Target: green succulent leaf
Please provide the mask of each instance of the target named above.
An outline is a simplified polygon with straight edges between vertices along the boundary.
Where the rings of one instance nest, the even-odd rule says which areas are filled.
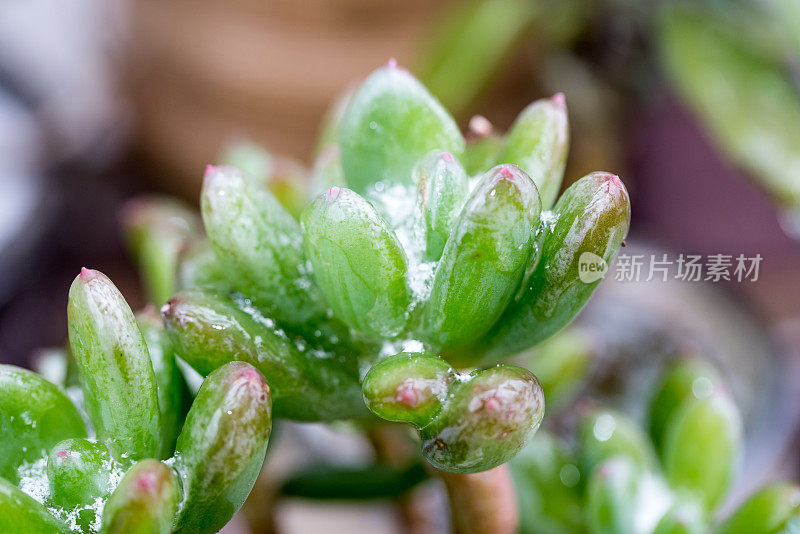
[[[587,380],[596,355],[596,341],[590,331],[573,325],[540,344],[534,349],[524,355],[525,366],[531,369],[540,381],[551,413],[574,398],[581,387]]]
[[[649,407],[649,417],[650,435],[659,453],[663,453],[665,434],[673,417],[685,403],[710,395],[720,382],[717,372],[709,363],[700,358],[676,359],[664,373]]]
[[[410,303],[410,294],[406,280],[407,268],[406,255],[395,234],[374,207],[357,193],[345,188],[332,187],[328,192],[315,199],[302,214],[302,228],[306,253],[313,267],[315,279],[327,302],[337,317],[367,338],[383,339],[395,336],[403,330],[408,319],[407,309]]]
[[[18,483],[17,470],[20,465],[40,459],[57,443],[63,439],[86,436],[85,424],[78,410],[65,394],[56,386],[30,371],[12,365],[0,365],[0,449],[0,476],[12,483]]]
[[[106,443],[117,460],[124,457],[129,461],[158,456],[161,442],[160,437],[161,427],[158,400],[158,387],[146,343],[132,312],[122,295],[110,280],[98,271],[83,269],[73,282],[69,292],[68,315],[70,345],[79,367],[86,411],[95,428],[98,438]]]
[[[326,500],[354,500],[358,501],[378,499],[401,499],[414,487],[428,478],[428,474],[422,463],[414,462],[409,465],[399,468],[388,465],[378,464],[360,468],[352,468],[324,465],[312,466],[292,475],[281,487],[280,492],[282,496]]]
[[[205,237],[192,239],[186,242],[179,255],[176,285],[176,289],[205,288],[212,289],[222,292],[232,292],[232,286],[225,271],[225,266],[217,259],[213,249]]]
[[[539,430],[529,441],[527,445],[509,462],[519,502],[520,520],[520,531],[524,534],[579,534],[585,532],[584,519],[584,502],[581,482],[582,474],[578,467],[578,463],[565,444],[555,436],[543,430]]]
[[[366,411],[363,404],[355,354],[329,354],[308,344],[304,340],[291,338],[271,320],[245,301],[238,302],[214,293],[201,290],[190,290],[177,294],[161,311],[167,331],[177,355],[204,377],[223,365],[236,360],[250,363],[268,378],[275,401],[275,412],[282,417],[309,421],[338,419],[363,416]]]
[[[688,492],[696,496],[710,512],[726,494],[732,482],[743,440],[741,415],[732,400],[723,391],[715,391],[708,396],[685,404],[674,416],[665,432],[663,455],[664,472],[671,486]]]
[[[71,531],[63,522],[58,520],[48,511],[46,507],[18,489],[15,485],[0,477],[0,532],[23,532],[27,534],[66,534]]]
[[[558,196],[566,164],[569,141],[567,110],[564,95],[559,93],[551,98],[538,100],[523,110],[510,129],[504,146],[497,159],[498,163],[512,163],[520,166],[534,181],[540,194],[543,209],[550,209]]]
[[[641,468],[634,463],[630,458],[623,456],[617,456],[609,459],[598,465],[590,478],[586,492],[586,500],[588,529],[591,534],[637,534],[635,519],[638,496],[643,475]]]
[[[283,157],[274,157],[262,146],[252,141],[245,139],[240,139],[230,143],[224,147],[220,158],[221,164],[236,167],[255,178],[272,192],[275,197],[294,217],[298,217],[305,206],[307,198],[306,184],[308,180],[305,168],[299,163],[289,158]]]
[[[101,533],[106,534],[167,534],[171,532],[180,499],[180,485],[177,477],[171,468],[156,460],[146,459],[134,465],[125,475],[105,505]]]
[[[199,215],[183,202],[167,197],[147,196],[130,200],[123,209],[121,219],[126,240],[138,263],[148,298],[154,304],[161,305],[175,292],[178,264],[181,251],[189,239],[199,234],[201,225]]]
[[[790,534],[796,532],[800,525],[800,489],[794,484],[781,482],[770,485],[760,490],[750,497],[723,522],[717,530],[717,534]]]
[[[422,79],[432,92],[454,111],[461,112],[479,95],[494,78],[507,57],[512,54],[526,32],[532,28],[537,4],[522,0],[474,0],[455,4],[446,17],[438,26],[433,39],[426,48],[423,56]]]
[[[209,166],[206,171],[201,197],[201,211],[207,235],[218,261],[223,265],[233,288],[246,295],[272,316],[289,324],[302,324],[324,312],[319,294],[311,279],[302,248],[302,237],[298,223],[270,192],[255,179],[233,167],[217,167]]]
[[[356,91],[344,114],[339,131],[339,144],[346,185],[362,195],[376,182],[381,182],[386,186],[411,183],[413,167],[423,156],[433,150],[441,150],[450,152],[457,156],[463,153],[465,142],[454,120],[434,97],[407,71],[391,63],[373,72]]]
[[[601,463],[611,458],[621,456],[627,457],[640,469],[652,469],[656,464],[656,457],[651,443],[642,429],[626,416],[616,411],[608,409],[596,409],[585,415],[579,425],[578,433],[581,446],[581,467],[584,472],[591,473]]]
[[[540,257],[525,281],[522,289],[485,338],[486,360],[495,360],[536,345],[559,331],[570,322],[585,305],[602,278],[603,273],[615,256],[628,230],[630,217],[629,198],[624,186],[617,176],[602,172],[596,172],[583,177],[565,191],[550,214],[543,216]]]
[[[708,534],[710,530],[704,511],[698,503],[690,500],[685,500],[677,503],[671,508],[667,512],[658,523],[653,534]]]
[[[461,160],[466,171],[469,176],[479,175],[489,170],[498,160],[499,155],[505,144],[505,137],[490,133],[480,137],[468,140],[464,153]],[[472,120],[485,120],[482,116],[480,118]]]
[[[749,171],[755,180],[783,205],[796,208],[800,205],[800,182],[794,178],[800,173],[800,101],[785,50],[770,50],[763,42],[765,36],[772,36],[769,26],[757,7],[748,11],[739,21],[729,15],[727,5],[717,13],[705,3],[680,2],[670,6],[660,21],[659,42],[667,72],[676,87],[725,153]]]
[[[513,298],[533,254],[535,232],[539,221],[540,202],[536,186],[522,170],[512,165],[501,165],[487,172],[480,180],[464,207],[436,268],[430,294],[422,313],[420,332],[429,344],[438,349],[445,349],[448,360],[460,366],[474,364],[481,355],[473,350],[473,342],[487,332]]]
[[[186,383],[176,360],[175,353],[160,317],[151,307],[137,315],[137,323],[147,345],[154,372],[157,385],[158,402],[161,415],[161,425],[159,458],[166,458],[171,456],[178,435],[188,408],[189,393]]]
[[[174,467],[180,475],[183,491],[183,503],[175,525],[176,532],[208,533],[217,532],[239,509],[250,492],[263,464],[271,428],[271,393],[264,376],[250,364],[243,362],[231,362],[219,368],[206,378],[192,405],[177,443]]]
[[[440,259],[446,243],[455,228],[459,215],[468,195],[469,185],[466,173],[458,160],[451,153],[436,151],[422,158],[414,170],[415,181],[418,185],[418,200],[420,225],[423,230],[425,243],[425,261],[436,261]]]

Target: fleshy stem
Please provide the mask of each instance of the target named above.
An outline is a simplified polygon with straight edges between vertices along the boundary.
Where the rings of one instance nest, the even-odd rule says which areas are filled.
[[[436,470],[437,474],[445,484],[450,502],[454,533],[459,534],[479,534],[489,532],[496,534],[513,534],[519,531],[519,512],[512,479],[507,463],[490,470],[472,474],[460,474]]]

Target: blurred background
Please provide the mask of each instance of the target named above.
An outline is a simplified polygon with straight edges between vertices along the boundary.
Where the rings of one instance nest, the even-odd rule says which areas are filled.
[[[569,108],[572,142],[566,183],[596,169],[619,173],[632,195],[633,223],[627,253],[649,257],[719,254],[762,258],[757,281],[678,282],[612,280],[616,267],[578,323],[601,334],[593,391],[620,399],[636,394],[635,373],[686,344],[699,348],[722,367],[745,411],[749,435],[744,493],[774,475],[795,476],[800,382],[800,4],[793,0],[673,2],[618,0],[481,0],[477,1],[281,0],[77,0],[0,2],[0,185],[0,362],[29,365],[38,348],[61,345],[66,336],[65,302],[70,282],[82,266],[99,268],[112,278],[135,308],[145,303],[135,269],[121,237],[117,213],[126,199],[144,192],[174,193],[196,205],[203,170],[232,139],[249,139],[282,156],[302,174],[311,165],[316,138],[328,105],[372,70],[394,57],[423,81],[467,130],[473,115],[481,114],[501,133],[532,100],[563,91]],[[308,443],[327,443],[321,457],[350,449],[357,462],[359,446],[312,428],[293,429]],[[312,521],[317,516],[288,504],[282,521]],[[325,524],[347,507],[315,508]],[[379,505],[360,515],[386,513]]]

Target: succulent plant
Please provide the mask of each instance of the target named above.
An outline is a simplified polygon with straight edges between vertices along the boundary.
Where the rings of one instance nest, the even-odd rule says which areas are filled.
[[[61,388],[30,371],[9,365],[0,366],[0,410],[2,459],[0,485],[0,529],[4,532],[171,532],[215,532],[230,519],[248,495],[263,463],[271,427],[271,392],[262,374],[246,362],[232,362],[209,373],[186,414],[184,408],[186,394],[184,381],[176,367],[174,353],[161,326],[146,316],[137,320],[112,281],[97,271],[83,269],[70,288],[68,311],[71,352],[77,362],[82,389],[80,406],[85,410],[89,425],[76,404]]]
[[[562,533],[621,534],[677,534],[692,533],[747,534],[790,533],[800,525],[800,487],[786,483],[776,483],[759,490],[722,521],[717,520],[719,507],[731,486],[742,446],[742,424],[739,412],[724,384],[712,367],[698,358],[675,361],[663,374],[650,404],[648,415],[649,432],[621,413],[607,408],[595,407],[586,410],[577,426],[577,446],[575,450],[553,433],[540,431],[523,451],[510,462],[519,497],[523,531],[527,534]]]
[[[578,265],[587,257],[606,263],[613,259],[629,227],[629,203],[626,189],[614,174],[595,172],[579,180],[558,199],[568,146],[567,117],[563,94],[531,104],[487,155],[484,146],[467,145],[453,119],[415,78],[392,62],[377,70],[333,108],[320,145],[309,188],[296,180],[282,190],[307,191],[309,202],[297,220],[276,195],[268,155],[255,156],[253,146],[228,148],[222,158],[228,165],[207,167],[200,199],[203,231],[186,237],[184,248],[172,246],[173,227],[198,228],[196,215],[154,200],[127,212],[162,211],[142,224],[128,216],[130,240],[141,262],[149,263],[148,249],[172,250],[173,285],[181,289],[161,308],[166,330],[179,357],[203,376],[231,360],[247,361],[264,373],[273,391],[276,416],[307,422],[369,417],[364,403],[379,416],[418,426],[425,456],[441,469],[461,472],[490,469],[514,455],[537,426],[544,410],[541,389],[533,374],[511,367],[482,370],[551,336],[575,318],[600,280],[582,283]],[[461,435],[457,444],[442,438],[469,420],[487,425],[485,437]],[[399,396],[404,415],[387,415],[376,395]],[[501,406],[479,413],[474,408],[481,395]],[[471,160],[469,175],[462,164],[474,149],[485,153]],[[441,372],[441,383],[428,383],[427,372]],[[377,361],[407,351],[420,354],[389,359],[372,368]],[[163,244],[145,248],[141,233]],[[159,272],[145,266],[142,273]]]
[[[627,233],[630,214],[628,195],[618,176],[598,171],[580,179],[558,198],[568,145],[567,114],[563,95],[535,102],[521,113],[508,135],[467,144],[452,118],[415,78],[392,62],[374,72],[330,114],[307,186],[303,169],[245,144],[225,150],[222,165],[207,167],[198,212],[176,200],[152,197],[133,200],[121,215],[127,238],[139,264],[149,301],[160,307],[160,317],[149,309],[135,316],[116,287],[100,272],[84,269],[71,285],[68,308],[70,355],[80,377],[82,400],[77,407],[59,387],[23,369],[4,367],[0,373],[0,416],[12,431],[2,435],[0,526],[27,525],[30,531],[211,532],[218,530],[243,504],[263,463],[273,416],[302,421],[353,420],[369,428],[385,420],[411,424],[418,430],[423,458],[444,472],[469,473],[489,470],[511,459],[538,428],[545,410],[541,384],[530,371],[501,361],[550,337],[569,323],[586,303],[600,279],[582,280],[582,262],[610,263]],[[199,374],[203,385],[190,387]],[[300,211],[300,197],[310,202]]]

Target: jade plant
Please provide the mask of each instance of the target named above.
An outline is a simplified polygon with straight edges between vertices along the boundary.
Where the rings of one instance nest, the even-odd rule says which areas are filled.
[[[619,411],[596,405],[584,406],[576,428],[574,446],[550,432],[540,431],[511,463],[522,514],[521,531],[527,534],[574,533],[607,534],[790,534],[800,528],[800,487],[790,483],[778,482],[758,490],[736,509],[720,517],[719,509],[731,487],[742,447],[742,418],[723,381],[712,366],[697,358],[674,361],[663,373],[649,406],[644,427]]]
[[[579,179],[558,198],[568,146],[567,115],[563,94],[535,102],[522,112],[505,138],[467,143],[452,118],[415,78],[392,62],[374,72],[330,114],[307,186],[275,188],[274,160],[238,146],[222,155],[226,165],[209,166],[204,174],[199,217],[186,210],[144,200],[126,212],[132,243],[146,274],[152,261],[173,265],[171,286],[177,292],[161,307],[166,331],[179,357],[203,376],[231,360],[248,361],[270,381],[277,417],[307,421],[367,419],[370,411],[387,420],[408,422],[419,429],[424,456],[440,469],[462,472],[483,471],[505,462],[517,452],[542,419],[544,402],[537,379],[526,370],[500,364],[507,357],[542,341],[568,324],[585,304],[600,279],[582,282],[580,268],[586,258],[606,264],[612,260],[627,233],[630,212],[627,192],[617,176],[599,171]],[[297,190],[306,190],[310,202],[296,219],[280,199],[297,198]],[[472,422],[470,435],[455,430]],[[166,286],[148,280],[148,287]]]
[[[271,393],[263,374],[245,362],[229,362],[208,375],[186,413],[186,388],[162,325],[152,313],[136,317],[112,282],[100,272],[84,268],[74,281],[69,293],[68,315],[70,347],[80,377],[83,412],[61,388],[30,371],[9,365],[0,365],[0,420],[3,430],[0,460],[0,529],[4,532],[171,532],[214,532],[225,525],[246,499],[263,463],[271,427]]]
[[[585,263],[602,268],[612,261],[628,231],[630,212],[628,195],[617,175],[596,171],[576,181],[559,196],[568,145],[567,112],[563,94],[535,102],[522,112],[505,137],[494,135],[466,142],[453,119],[414,77],[392,62],[372,74],[329,113],[311,174],[252,145],[238,144],[205,171],[199,213],[172,198],[135,198],[121,214],[126,237],[139,264],[151,307],[135,316],[115,285],[99,271],[83,269],[70,288],[68,374],[56,385],[31,372],[11,366],[0,367],[0,478],[0,529],[4,531],[216,532],[236,513],[251,490],[264,459],[273,416],[300,421],[352,421],[364,429],[393,420],[412,425],[419,434],[422,456],[442,472],[471,473],[492,469],[514,457],[540,425],[545,410],[541,384],[529,370],[502,361],[550,337],[571,322],[589,298],[602,277],[584,278]]]

